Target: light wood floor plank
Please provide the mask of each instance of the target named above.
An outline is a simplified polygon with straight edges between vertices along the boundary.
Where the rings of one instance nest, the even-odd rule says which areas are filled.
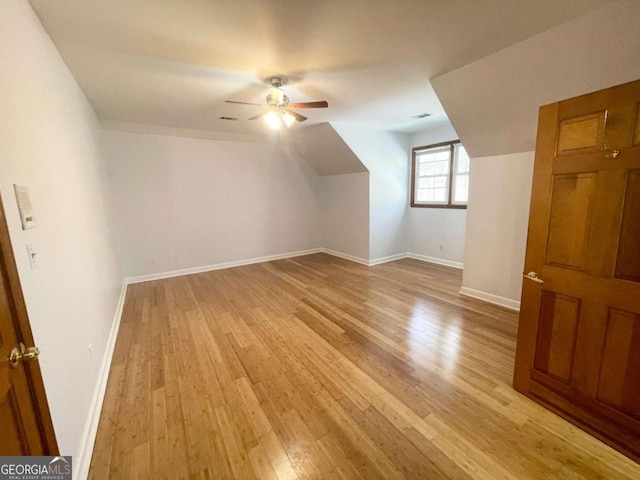
[[[299,479],[450,478],[455,479],[640,478],[640,466],[511,389],[518,314],[460,295],[461,271],[407,259],[370,268],[321,254],[132,285],[126,299],[90,471],[90,479],[179,478]]]

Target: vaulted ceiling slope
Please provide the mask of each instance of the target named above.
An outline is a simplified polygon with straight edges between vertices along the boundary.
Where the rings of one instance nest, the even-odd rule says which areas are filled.
[[[246,120],[257,112],[255,107],[225,104],[224,99],[263,102],[265,93],[264,80],[276,74],[285,76],[287,93],[293,101],[329,100],[329,109],[309,111],[309,120],[297,128],[329,121],[371,128],[408,132],[419,131],[447,120],[428,79],[455,69],[560,24],[607,5],[614,0],[401,0],[325,0],[319,1],[263,0],[212,1],[194,0],[31,0],[33,7],[101,120],[150,125],[176,129],[224,132],[239,135],[265,135],[264,122]],[[426,112],[434,115],[420,121],[410,117]],[[222,121],[220,116],[238,117],[238,121]]]
[[[292,131],[291,139],[289,143],[311,166],[319,176],[324,176],[353,173],[365,172],[369,171],[358,156],[329,123],[315,124],[305,129]]]
[[[540,106],[640,78],[640,0],[626,0],[614,4],[554,28],[472,63],[433,79],[432,84],[458,134],[472,157],[488,156],[535,150],[538,111]]]

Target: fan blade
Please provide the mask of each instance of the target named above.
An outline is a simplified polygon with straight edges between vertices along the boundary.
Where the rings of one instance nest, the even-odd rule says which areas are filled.
[[[328,106],[328,102],[326,101],[317,101],[313,102],[291,103],[288,105],[293,108],[303,109],[306,108],[327,108]]]
[[[251,120],[256,120],[262,118],[270,112],[268,111],[264,111],[248,119]]]
[[[287,112],[294,116],[298,122],[302,122],[306,120],[308,118],[292,110],[288,109]]]
[[[226,100],[225,103],[230,103],[247,105],[258,106],[263,106],[263,104],[251,103],[247,102],[237,101]]]

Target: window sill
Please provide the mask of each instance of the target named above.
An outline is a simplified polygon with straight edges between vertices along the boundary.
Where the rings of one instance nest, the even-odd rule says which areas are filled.
[[[432,204],[422,204],[412,203],[409,205],[413,208],[428,208],[461,209],[467,209],[467,205],[454,205]]]

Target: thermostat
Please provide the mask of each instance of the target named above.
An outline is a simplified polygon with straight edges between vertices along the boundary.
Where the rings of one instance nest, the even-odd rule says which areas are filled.
[[[35,216],[33,210],[33,208],[29,194],[29,190],[27,186],[14,184],[14,188],[23,230],[30,229],[35,227]]]

